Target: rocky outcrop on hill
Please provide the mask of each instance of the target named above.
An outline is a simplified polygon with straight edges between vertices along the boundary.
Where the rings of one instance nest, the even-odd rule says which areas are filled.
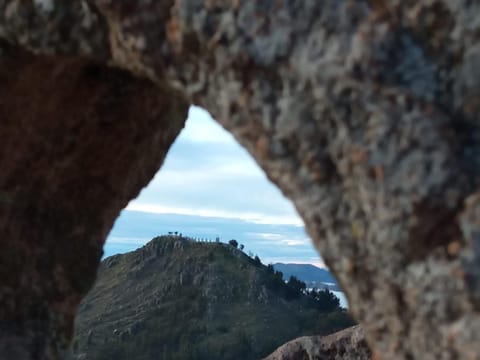
[[[355,326],[330,335],[322,337],[318,336],[301,337],[284,344],[263,360],[370,360],[372,355],[366,341],[364,332],[360,326]]]
[[[119,211],[152,178],[180,127],[189,102],[205,106],[248,150],[271,179],[293,201],[317,247],[349,297],[352,313],[362,324],[372,346],[385,359],[468,359],[480,355],[480,202],[479,185],[480,47],[480,2],[443,0],[210,1],[92,0],[0,0],[0,170],[0,221],[1,245],[0,330],[0,354],[22,354],[16,357],[59,359],[69,346],[74,313],[81,296],[90,288],[105,237]]]

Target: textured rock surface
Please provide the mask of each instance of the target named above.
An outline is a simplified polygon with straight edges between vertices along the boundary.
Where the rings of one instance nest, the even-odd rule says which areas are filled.
[[[365,334],[360,326],[355,326],[325,337],[316,336],[310,337],[301,337],[291,341],[283,345],[276,350],[264,360],[370,360],[372,355],[366,341]]]
[[[360,1],[338,0],[275,1],[198,0],[158,1],[140,0],[38,1],[0,0],[0,37],[34,53],[90,57],[151,79],[162,89],[177,90],[191,101],[207,108],[248,149],[269,176],[296,205],[318,250],[346,290],[353,315],[363,324],[370,343],[380,357],[391,359],[426,359],[475,358],[480,356],[480,271],[478,170],[479,150],[480,75],[477,64],[480,57],[480,3],[476,1],[426,0],[416,1],[382,0]],[[48,140],[37,135],[34,107],[22,106],[25,132],[17,124],[1,138],[13,139],[2,144],[1,169],[12,161],[12,156],[37,156],[38,173],[29,171],[27,180],[37,185],[35,194],[66,203],[61,184],[47,177],[56,154],[35,150],[73,136],[66,120]],[[89,177],[90,164],[70,163],[71,187],[76,182],[90,186],[134,173],[131,168],[106,168],[97,176]],[[2,253],[16,250],[38,230],[28,225],[29,234],[21,233],[14,217],[1,217],[13,235],[4,236]],[[87,212],[101,220],[105,211],[113,218],[120,206],[97,201],[100,206]],[[19,189],[34,189],[20,186],[29,163],[16,162],[19,171],[9,176]],[[111,221],[100,224],[99,237],[83,236],[85,245],[91,242],[98,248]],[[147,179],[131,185],[129,189],[118,205],[137,192]],[[50,231],[52,241],[62,245],[63,236],[49,230],[47,221],[40,232]],[[82,126],[78,127],[94,140],[102,136],[96,129]],[[170,104],[177,96],[159,91],[159,101]],[[66,233],[75,233],[72,221],[60,222]],[[43,91],[44,99],[55,99],[60,90]],[[87,257],[80,266],[91,269],[96,258]],[[151,133],[138,132],[139,140],[146,141]],[[148,156],[138,148],[135,160]],[[14,273],[15,266],[4,266],[6,274]],[[27,142],[33,147],[25,149],[14,144]],[[86,211],[83,202],[72,208]],[[127,146],[129,140],[121,138],[116,142]],[[43,190],[42,182],[50,185],[51,192]],[[53,279],[42,274],[42,278],[48,285]],[[1,192],[12,194],[3,182]],[[14,64],[11,72],[20,72],[22,68]],[[120,110],[117,121],[127,121]],[[11,86],[2,84],[2,92],[9,91]],[[89,148],[97,154],[97,142]],[[59,245],[59,259],[65,250]]]
[[[102,244],[118,213],[155,174],[170,145],[183,125],[187,107],[181,100],[167,100],[166,96],[148,81],[135,79],[127,72],[72,58],[32,56],[6,47],[0,59],[0,136],[1,140],[0,171],[0,359],[61,359],[73,335],[73,322],[78,303],[93,283],[102,251]]]

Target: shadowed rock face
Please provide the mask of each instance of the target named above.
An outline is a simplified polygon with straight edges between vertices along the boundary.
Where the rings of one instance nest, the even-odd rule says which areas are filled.
[[[93,284],[104,240],[117,215],[157,171],[170,145],[183,125],[187,107],[181,99],[169,99],[148,81],[136,79],[125,71],[74,58],[33,56],[7,47],[0,59],[0,128],[1,140],[0,165],[2,175],[0,179],[0,279],[0,359],[61,359],[72,336],[74,318],[81,298]]]
[[[177,94],[208,109],[248,150],[271,179],[293,201],[317,247],[347,293],[353,315],[363,324],[368,340],[379,356],[391,359],[476,358],[480,352],[480,271],[478,170],[479,150],[480,75],[477,66],[480,55],[478,2],[441,0],[407,1],[247,1],[198,1],[96,0],[71,2],[2,0],[0,4],[0,38],[35,54],[2,68],[2,89],[0,134],[3,138],[0,165],[7,175],[1,179],[2,206],[2,254],[29,253],[28,262],[2,261],[1,270],[12,284],[35,270],[38,288],[65,288],[55,309],[42,290],[30,300],[31,320],[39,309],[48,308],[49,314],[74,313],[74,305],[92,281],[76,288],[74,278],[86,268],[93,276],[103,240],[116,215],[153,175],[179,126],[177,118],[186,108]],[[20,82],[26,68],[45,61],[41,54],[49,54],[48,71],[66,80],[78,71],[65,65],[65,55],[79,66],[93,60],[124,69],[116,70],[98,65],[108,74],[121,74],[132,90],[120,97],[108,76],[77,77],[91,86],[84,96],[94,96],[96,89],[103,89],[96,99],[101,103],[104,97],[115,103],[92,118],[99,122],[105,117],[125,131],[124,137],[91,125],[91,109],[81,105],[64,107],[66,92],[47,76],[18,89],[20,95],[13,97],[12,84]],[[70,274],[57,281],[51,269],[69,259],[70,244],[84,253]],[[10,284],[2,287],[0,299],[14,299],[14,310],[1,313],[6,322],[26,308]],[[68,139],[78,145],[79,158],[101,158],[104,166],[70,157],[64,147]],[[69,189],[98,189],[103,184],[115,184],[104,198],[83,191],[73,198]],[[153,140],[155,131],[141,125],[145,121],[169,137]],[[122,166],[119,151],[128,152],[133,166]],[[7,61],[18,50],[2,49],[1,61]],[[150,93],[148,104],[141,103],[140,90]],[[22,98],[25,102],[14,112],[7,110]],[[56,205],[44,217],[45,204]],[[54,325],[50,333],[68,333]],[[22,207],[14,217],[11,204]],[[135,138],[145,146],[130,147]],[[55,131],[41,129],[50,122]],[[113,146],[103,146],[106,135]],[[133,75],[149,79],[136,81]],[[76,83],[64,80],[66,87]],[[69,94],[78,94],[73,86]],[[6,325],[4,333],[13,333]],[[6,300],[0,302],[8,310]]]
[[[315,336],[298,338],[283,345],[276,350],[264,360],[371,360],[371,352],[368,347],[363,330],[360,326],[355,326],[325,337]]]

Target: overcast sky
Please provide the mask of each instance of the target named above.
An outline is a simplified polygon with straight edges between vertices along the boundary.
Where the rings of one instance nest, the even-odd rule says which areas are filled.
[[[191,107],[186,125],[172,147],[162,168],[147,188],[143,190],[139,197],[130,203],[126,209],[154,212],[237,218],[261,223],[303,225],[293,206],[269,180],[247,152],[236,142],[232,136],[213,120],[207,112],[197,107]]]
[[[133,200],[119,218],[109,236],[105,249],[106,256],[119,252],[129,251],[142,245],[155,236],[178,230],[187,236],[213,239],[220,235],[225,242],[232,237],[245,244],[248,250],[260,256],[264,263],[279,262],[311,263],[320,266],[324,266],[305,232],[302,221],[291,203],[269,180],[247,152],[236,142],[234,138],[213,120],[207,112],[197,107],[192,107],[185,127],[171,148],[161,169],[137,199]]]

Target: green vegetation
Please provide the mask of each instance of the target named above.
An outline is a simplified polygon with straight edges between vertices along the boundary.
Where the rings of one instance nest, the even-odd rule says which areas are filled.
[[[153,240],[142,248],[124,255],[118,255],[105,259],[102,263],[95,286],[82,303],[76,327],[77,333],[74,346],[76,359],[117,360],[190,359],[255,359],[263,357],[285,342],[301,335],[327,334],[352,325],[352,321],[344,310],[331,306],[326,296],[305,292],[305,284],[293,277],[286,284],[282,279],[282,272],[274,272],[273,266],[264,266],[258,257],[253,259],[232,245],[217,243],[199,243],[175,236],[163,236]],[[327,302],[321,306],[325,296]]]
[[[332,312],[340,309],[340,302],[338,298],[332,292],[327,289],[319,290],[313,289],[307,293],[314,299],[315,299],[318,307],[320,311],[327,312]]]
[[[306,289],[306,284],[303,282],[299,280],[294,276],[290,276],[290,278],[288,282],[287,283],[287,297],[291,299],[292,298],[297,298],[301,296],[304,292]]]

